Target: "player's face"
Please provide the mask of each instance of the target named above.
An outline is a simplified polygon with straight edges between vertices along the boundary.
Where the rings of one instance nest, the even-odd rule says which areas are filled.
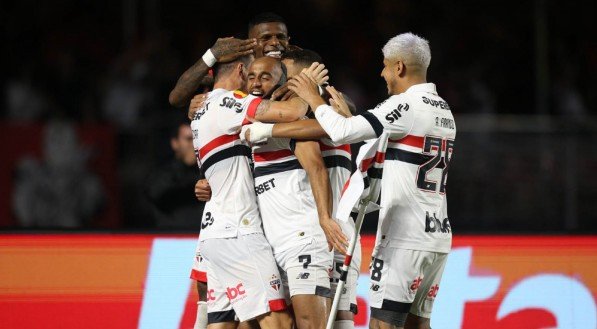
[[[189,125],[180,125],[177,137],[171,140],[171,144],[172,148],[175,153],[176,157],[187,165],[192,165],[196,164],[196,161],[193,143],[193,138],[192,131]]]
[[[257,44],[254,50],[256,58],[267,56],[276,58],[280,58],[287,49],[289,39],[287,29],[285,24],[277,22],[271,22],[267,23],[256,24],[249,32],[249,38],[254,38],[257,40]]]
[[[247,80],[249,93],[256,96],[267,98],[274,90],[281,78],[282,73],[277,59],[266,57],[255,59],[249,67],[248,78]]]
[[[397,94],[397,72],[396,68],[397,62],[388,60],[384,58],[384,67],[382,71],[381,75],[385,80],[387,85],[388,95],[392,95]]]

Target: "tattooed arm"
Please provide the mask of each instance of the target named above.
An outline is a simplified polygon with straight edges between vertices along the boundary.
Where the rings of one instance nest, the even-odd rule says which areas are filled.
[[[210,68],[201,58],[196,63],[184,72],[178,80],[176,85],[169,95],[169,101],[172,106],[181,107],[187,105],[200,85],[202,80],[207,74]],[[253,48],[256,44],[255,39],[251,39],[243,40],[230,37],[228,38],[219,38],[216,42],[210,49],[217,61],[221,63],[231,61],[239,57],[253,53]]]
[[[286,101],[277,101],[263,100],[258,106],[255,113],[254,120],[262,122],[292,122],[301,118],[306,114],[308,107],[307,103],[297,97]]]

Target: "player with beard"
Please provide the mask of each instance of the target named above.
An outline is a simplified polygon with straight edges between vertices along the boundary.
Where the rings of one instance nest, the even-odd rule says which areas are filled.
[[[335,143],[328,138],[319,139],[319,147],[328,172],[332,192],[333,210],[332,214],[335,213],[344,185],[349,178],[352,172],[351,153],[350,144],[341,144]],[[345,329],[354,328],[354,316],[357,312],[356,295],[357,283],[360,272],[361,258],[361,247],[359,239],[355,248],[345,288],[342,292],[334,325],[334,329]],[[321,63],[322,59],[317,53],[306,49],[288,50],[283,57],[282,61],[287,68],[289,78],[311,68],[314,63]],[[334,294],[341,274],[341,267],[344,261],[344,254],[334,249],[334,269],[330,284]],[[346,222],[337,221],[345,235],[349,237],[354,233],[355,227],[354,222],[350,220]]]
[[[324,328],[329,311],[331,293],[329,274],[332,268],[332,255],[326,241],[326,233],[340,234],[340,228],[331,216],[332,207],[331,190],[324,161],[321,156],[320,147],[317,141],[308,141],[296,142],[289,139],[269,139],[264,143],[253,147],[255,186],[265,233],[273,249],[276,260],[283,272],[284,281],[288,286],[298,328]],[[252,95],[269,98],[274,90],[286,81],[284,65],[279,61],[272,58],[262,57],[254,61],[249,68],[248,81],[248,89]]]

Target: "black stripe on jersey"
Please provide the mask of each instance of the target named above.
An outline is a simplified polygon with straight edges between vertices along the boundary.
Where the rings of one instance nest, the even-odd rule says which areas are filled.
[[[367,189],[370,185],[370,180],[369,176],[365,176],[364,178],[363,176],[364,188],[365,189]]]
[[[344,168],[351,172],[352,172],[352,165],[351,160],[344,156],[338,155],[331,155],[327,156],[323,156],[323,159],[327,168],[340,167]]]
[[[368,176],[374,179],[381,179],[382,177],[383,169],[381,168],[377,168],[371,167],[368,171]]]
[[[209,167],[220,161],[236,156],[245,156],[249,158],[251,157],[251,150],[248,146],[244,145],[236,145],[217,152],[210,156],[206,161],[202,163],[201,169],[205,172],[207,171]]]
[[[302,167],[297,159],[287,161],[268,165],[264,166],[256,167],[254,173],[254,178],[272,174],[277,173],[288,171],[296,169],[302,169]]]
[[[359,115],[367,120],[373,129],[377,137],[378,137],[382,134],[383,130],[383,126],[373,113],[367,111]]]
[[[396,160],[408,163],[417,165],[421,165],[431,160],[434,156],[411,152],[400,149],[392,148],[387,147],[385,160]],[[435,168],[443,168],[443,163],[442,162]]]

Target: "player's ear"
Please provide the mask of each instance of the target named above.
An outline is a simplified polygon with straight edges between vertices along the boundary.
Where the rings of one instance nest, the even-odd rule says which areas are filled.
[[[397,76],[402,77],[406,72],[406,68],[403,61],[399,60],[396,63],[395,68],[397,75]]]

